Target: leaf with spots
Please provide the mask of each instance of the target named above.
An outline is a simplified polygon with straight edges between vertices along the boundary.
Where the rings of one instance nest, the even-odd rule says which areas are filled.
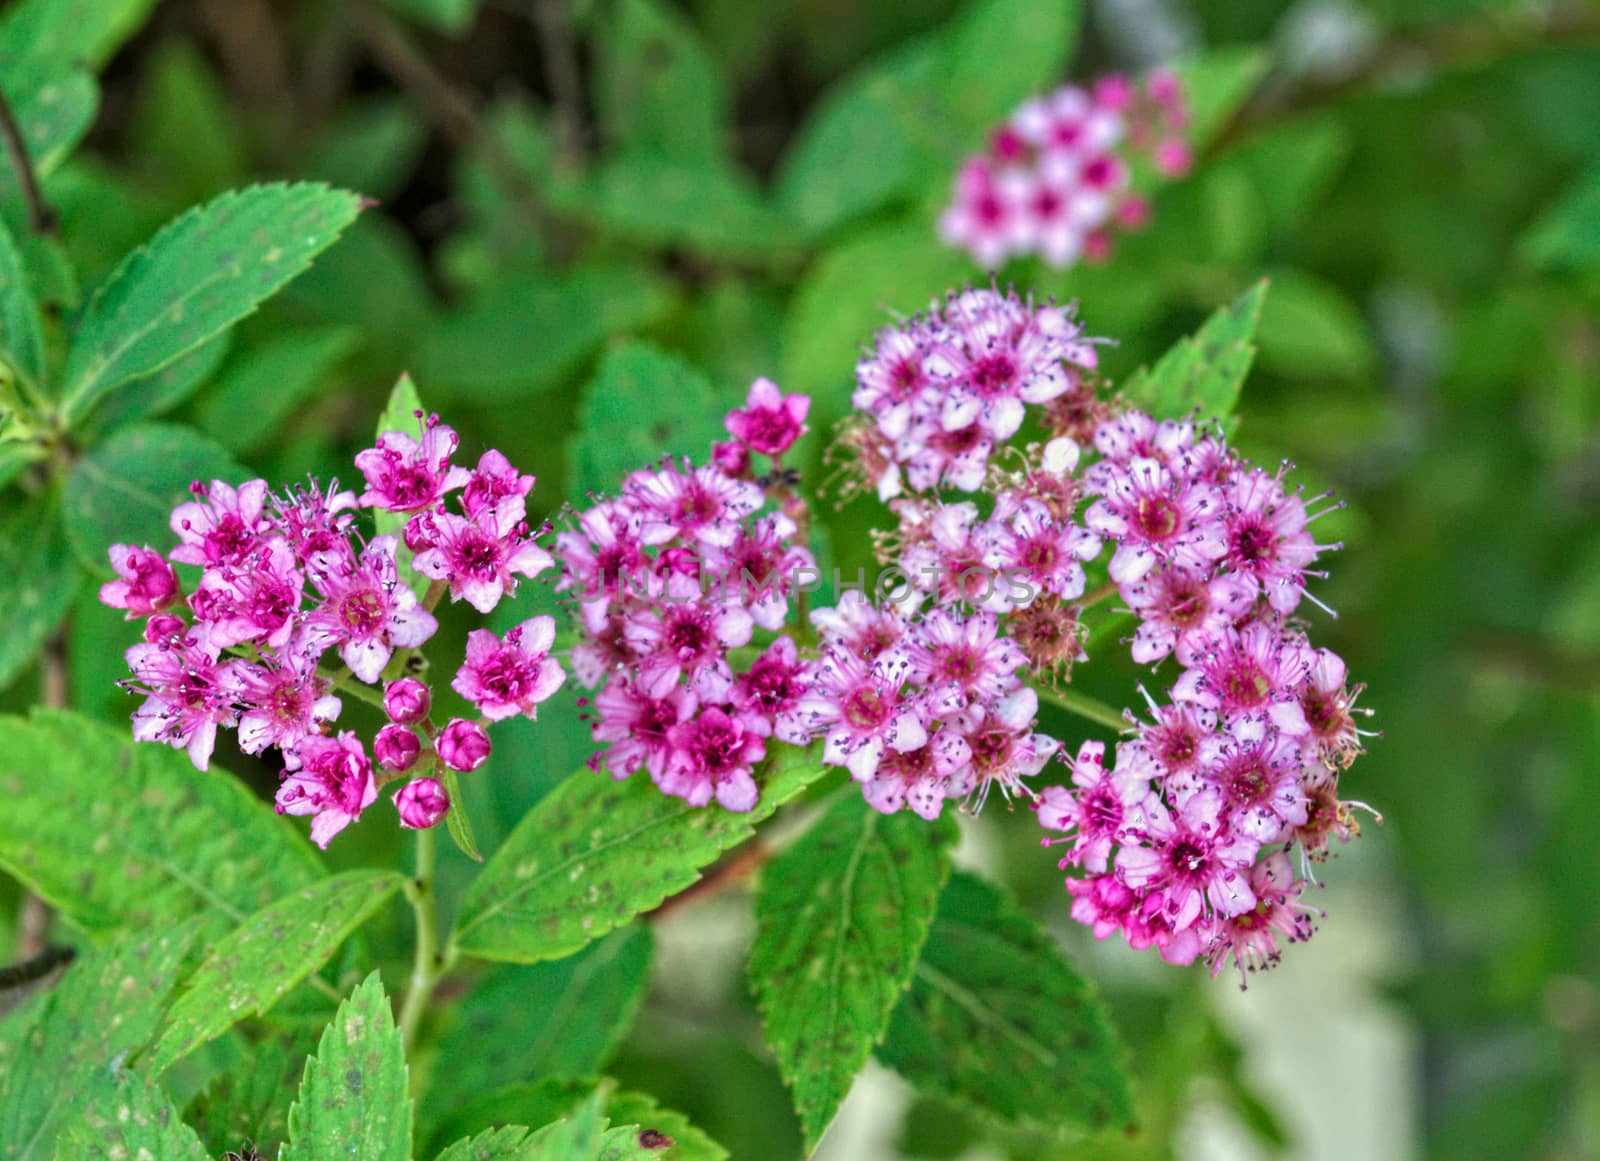
[[[348,998],[324,1033],[315,1056],[308,1060],[297,1099],[289,1114],[289,1138],[281,1154],[282,1161],[316,1161],[338,1157],[362,1161],[411,1161],[412,1103],[408,1095],[408,1073],[401,1037],[378,974],[374,971]]]
[[[1131,1125],[1133,1106],[1121,1046],[1107,1015],[1090,986],[1066,961],[1050,939],[995,886],[958,872],[946,888],[910,988],[895,1009],[879,1057],[921,1090],[998,1120],[1059,1131]]]
[[[658,1157],[665,1161],[726,1161],[729,1152],[697,1127],[683,1114],[671,1109],[662,1108],[654,1098],[645,1094],[625,1091],[613,1094],[606,1103],[606,1113],[611,1121],[628,1125],[646,1150],[645,1157]]]
[[[341,944],[399,889],[403,878],[394,871],[356,870],[331,877],[282,897],[258,912],[212,946],[207,957],[186,981],[181,995],[174,1002],[166,1030],[150,1052],[147,1062],[152,1075],[157,1075],[198,1046],[216,1037],[245,1017],[265,1013],[280,998],[328,961]]]
[[[107,578],[111,575],[107,552],[113,543],[147,544],[161,552],[170,548],[177,540],[169,525],[173,507],[191,498],[188,488],[192,482],[220,479],[237,484],[248,475],[221,446],[188,427],[162,423],[143,423],[124,427],[75,461],[64,491],[64,509],[70,541],[84,567]]]
[[[49,496],[33,500],[7,500],[9,511],[0,516],[0,627],[0,690],[5,688],[22,673],[69,612],[81,581],[61,519],[58,500]],[[6,768],[6,758],[0,746],[0,772]],[[0,843],[0,865],[5,862],[4,847]],[[6,821],[0,817],[0,834],[5,831]]]
[[[259,185],[228,193],[189,211],[162,229],[149,244],[130,254],[95,292],[74,332],[63,378],[62,412],[70,420],[84,415],[101,396],[123,383],[153,373],[237,322],[297,275],[353,222],[361,207],[359,196],[317,183]]]
[[[264,1157],[274,1157],[287,1135],[287,1117],[308,1057],[314,1049],[322,1023],[299,1026],[250,1044],[247,1052],[229,1068],[213,1078],[204,1090],[196,1094],[185,1109],[185,1119],[192,1124],[214,1157],[238,1148],[241,1142],[251,1140]]]
[[[126,1158],[132,1161],[210,1161],[211,1156],[193,1129],[182,1120],[164,1089],[157,1083],[114,1068],[101,1068],[74,1102],[79,1111],[74,1122],[69,1124],[56,1145],[55,1161],[78,1161],[90,1157]]]
[[[497,966],[476,983],[440,1042],[440,1059],[454,1062],[449,1069],[436,1072],[428,1094],[429,1106],[449,1111],[474,1097],[498,1087],[548,1076],[587,1076],[597,1074],[610,1059],[643,1000],[651,964],[652,940],[648,928],[638,924],[594,943],[577,954],[554,962]]]
[[[752,811],[740,815],[715,806],[696,807],[664,794],[642,774],[619,782],[587,769],[578,771],[540,801],[523,819],[466,893],[457,925],[456,942],[462,951],[485,958],[531,963],[568,955],[694,883],[721,852],[752,837],[756,825],[822,775],[821,762],[808,750],[783,747],[763,778],[760,800]]]
[[[91,952],[73,964],[53,991],[36,995],[0,1023],[0,1161],[44,1161],[53,1156],[54,1139],[82,1106],[82,1096],[100,1074],[118,1060],[141,1048],[155,1031],[190,948],[198,933],[195,923],[162,926]],[[101,1150],[81,1156],[106,1156]]]
[[[145,930],[198,914],[209,934],[224,933],[283,892],[310,885],[325,873],[309,845],[237,780],[219,771],[197,772],[184,753],[160,745],[132,742],[125,727],[107,726],[74,713],[37,710],[30,719],[0,718],[0,788],[7,806],[0,814],[0,865],[47,901],[76,926],[96,935]]]
[[[435,1161],[600,1161],[603,1136],[608,1122],[602,1111],[603,1094],[597,1092],[587,1098],[567,1116],[536,1130],[517,1125],[497,1127],[459,1141],[444,1150]]]
[[[749,974],[764,1021],[766,1039],[793,1094],[809,1152],[820,1139],[874,1045],[881,1040],[896,1001],[908,985],[949,871],[949,854],[957,829],[947,816],[932,824],[908,812],[881,815],[856,794],[845,794],[800,841],[763,871],[756,897],[758,931],[749,962]]]
[[[1122,387],[1123,396],[1158,419],[1176,419],[1194,416],[1221,421],[1231,431],[1231,417],[1257,349],[1252,342],[1261,314],[1268,282],[1260,281],[1234,303],[1215,312],[1194,335],[1180,340],[1151,368],[1141,368]]]

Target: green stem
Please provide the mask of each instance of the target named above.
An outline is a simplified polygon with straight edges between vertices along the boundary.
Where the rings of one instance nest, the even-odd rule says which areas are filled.
[[[380,709],[384,708],[383,694],[381,688],[373,687],[361,682],[352,680],[353,675],[346,666],[335,673],[319,668],[318,676],[330,681],[334,692],[347,693],[354,697]]]
[[[1086,593],[1077,603],[1081,609],[1088,609],[1098,604],[1118,592],[1117,582],[1107,581],[1107,582]]]
[[[405,885],[405,894],[415,913],[416,937],[414,964],[399,1020],[404,1045],[409,1050],[414,1043],[421,1019],[439,979],[446,969],[446,961],[439,948],[434,883],[436,859],[436,839],[435,828],[417,830],[415,877]]]
[[[1094,698],[1068,690],[1059,690],[1040,685],[1036,690],[1041,699],[1120,733],[1128,729],[1129,724],[1119,711],[1109,705]]]

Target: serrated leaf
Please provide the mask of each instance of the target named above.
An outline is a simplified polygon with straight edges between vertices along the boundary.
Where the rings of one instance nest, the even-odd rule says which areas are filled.
[[[673,1140],[656,1129],[642,1129],[638,1124],[608,1128],[603,1134],[598,1152],[598,1161],[662,1161],[671,1155]]]
[[[145,21],[156,0],[19,0],[9,6],[0,22],[0,84],[13,99],[76,71],[98,70]]]
[[[11,510],[0,516],[0,626],[0,689],[4,689],[22,673],[69,611],[81,582],[60,517],[58,502],[51,496],[30,501],[7,502]],[[0,750],[0,770],[5,769],[5,756]],[[0,829],[4,828],[4,812],[0,812]],[[27,461],[18,461],[19,470]]]
[[[164,926],[104,947],[73,964],[53,991],[37,996],[0,1024],[0,1161],[43,1161],[53,1155],[55,1134],[69,1119],[77,1101],[99,1071],[142,1047],[154,1032],[197,930],[193,924]]]
[[[656,464],[664,454],[686,455],[701,463],[708,461],[712,441],[726,437],[722,418],[733,399],[719,400],[711,384],[692,366],[650,344],[635,341],[608,350],[579,403],[577,429],[567,445],[571,467],[567,495],[576,502],[589,493],[614,493],[628,473]]]
[[[85,413],[102,395],[128,380],[152,373],[238,321],[302,271],[353,222],[361,207],[358,196],[315,183],[261,185],[226,193],[170,222],[145,246],[131,253],[96,291],[74,333],[64,375],[61,409],[69,420]]]
[[[727,117],[727,94],[719,68],[685,18],[677,10],[656,0],[614,0],[593,14],[596,48],[594,103],[607,141],[617,152],[655,153],[694,163],[708,163],[722,156]]]
[[[697,807],[665,795],[643,776],[618,782],[586,768],[571,776],[530,811],[484,868],[464,898],[454,938],[462,951],[485,958],[530,963],[568,955],[695,882],[721,852],[753,836],[754,826],[824,773],[818,759],[809,752],[788,747],[762,781],[760,801],[752,811],[741,815],[715,807]]]
[[[211,1156],[194,1131],[182,1120],[164,1089],[157,1083],[114,1068],[101,1067],[76,1099],[78,1115],[69,1122],[56,1147],[55,1161],[79,1161],[91,1157],[140,1159],[149,1157],[153,1161],[211,1161]]]
[[[68,73],[43,85],[14,101],[14,113],[36,177],[41,180],[54,173],[76,148],[92,127],[99,108],[99,88],[94,78],[86,73]],[[0,204],[20,209],[23,202],[22,190],[12,166],[0,167]]]
[[[1061,78],[1075,50],[1082,18],[1080,0],[975,0],[957,19],[950,32],[944,87],[953,113],[971,133],[985,134],[1014,111],[1025,98],[1042,93]]]
[[[154,374],[128,383],[119,391],[106,398],[93,414],[88,425],[92,431],[111,431],[142,419],[163,414],[175,408],[212,379],[229,353],[231,335],[224,332],[162,368]]]
[[[0,788],[8,805],[0,814],[0,864],[80,927],[97,934],[147,929],[198,914],[210,934],[228,930],[283,891],[309,885],[322,875],[321,865],[304,840],[238,781],[218,771],[197,772],[182,752],[150,743],[134,743],[125,727],[110,727],[69,712],[36,710],[31,719],[0,718]]]
[[[448,1143],[459,1146],[463,1139],[473,1137],[484,1125],[541,1126],[570,1115],[594,1093],[599,1083],[596,1078],[545,1077],[538,1081],[497,1087],[479,1093],[448,1111],[447,1115],[431,1119],[430,1140],[432,1148],[441,1148]],[[435,1102],[424,1101],[424,1109]]]
[[[207,435],[236,455],[259,449],[327,383],[339,365],[361,345],[362,334],[355,326],[302,327],[234,352],[198,405],[197,422]]]
[[[763,871],[756,895],[757,936],[749,960],[749,976],[762,1013],[766,1039],[792,1092],[809,1153],[816,1146],[874,1045],[881,1040],[896,1002],[909,983],[950,868],[948,853],[957,831],[948,816],[931,823],[909,812],[881,815],[857,795],[847,793],[790,849]]]
[[[64,513],[72,546],[85,568],[109,577],[108,549],[115,543],[147,544],[161,552],[171,547],[176,538],[169,525],[173,507],[190,498],[189,487],[194,480],[241,482],[247,474],[218,444],[190,428],[165,423],[143,423],[125,427],[75,461],[64,491]]]
[[[501,966],[490,971],[475,985],[440,1042],[440,1059],[452,1064],[437,1073],[429,1093],[429,1106],[448,1111],[480,1094],[501,1086],[548,1076],[587,1076],[599,1073],[629,1029],[645,993],[653,943],[648,929],[637,925],[590,945],[575,955],[549,963]]]
[[[1120,1045],[1106,1013],[1087,982],[1067,963],[1050,939],[996,887],[960,872],[947,885],[910,988],[895,1009],[879,1057],[918,1088],[1004,1122],[1060,1130],[1101,1129],[1131,1124],[1134,1109]]]
[[[606,1102],[605,1111],[611,1121],[629,1126],[637,1133],[652,1132],[673,1142],[665,1150],[649,1155],[661,1157],[665,1161],[727,1161],[728,1152],[680,1113],[660,1106],[654,1098],[646,1094],[619,1091]]]
[[[37,389],[42,390],[46,371],[46,357],[39,308],[27,278],[21,254],[4,222],[0,220],[0,358]]]
[[[315,1028],[279,1034],[261,1042],[251,1044],[245,1058],[213,1079],[185,1110],[185,1119],[192,1124],[214,1157],[238,1148],[243,1141],[251,1140],[264,1157],[274,1157],[287,1136],[287,1116],[304,1070],[304,1062],[316,1045]]]
[[[600,1161],[603,1135],[607,1122],[601,1110],[602,1098],[597,1092],[561,1120],[534,1131],[519,1125],[510,1125],[488,1130],[472,1138],[459,1141],[443,1151],[435,1161]]]
[[[513,399],[554,386],[577,369],[610,337],[648,327],[666,314],[672,302],[668,287],[645,270],[617,267],[591,267],[557,277],[544,276],[494,285],[475,296],[464,307],[443,317],[423,339],[414,368],[433,396],[491,402]]]
[[[338,1157],[362,1161],[411,1161],[412,1103],[407,1093],[408,1073],[401,1037],[378,973],[374,972],[346,1000],[323,1035],[315,1056],[308,1060],[300,1090],[289,1116],[289,1137],[281,1155],[283,1161],[318,1161]]]
[[[1125,399],[1158,419],[1198,417],[1222,421],[1231,431],[1230,419],[1256,351],[1252,342],[1261,314],[1268,283],[1263,279],[1232,304],[1215,312],[1194,335],[1179,341],[1152,367],[1139,369],[1121,388]]]
[[[199,1045],[219,1035],[245,1016],[263,1014],[281,997],[325,963],[340,945],[400,888],[403,878],[394,871],[360,870],[337,875],[292,892],[254,914],[212,946],[207,957],[185,982],[183,993],[174,1002],[165,1031],[150,1052],[147,1062],[151,1075],[157,1075]]]

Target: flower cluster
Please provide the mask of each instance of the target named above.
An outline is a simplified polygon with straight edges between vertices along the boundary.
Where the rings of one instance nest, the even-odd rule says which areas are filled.
[[[273,495],[264,480],[192,485],[193,498],[174,509],[170,524],[179,542],[165,557],[148,546],[114,545],[109,554],[117,579],[101,587],[100,600],[145,621],[143,641],[128,650],[129,689],[145,695],[133,718],[135,738],[184,748],[197,768],[207,769],[219,727],[237,727],[240,748],[253,755],[277,747],[285,762],[276,801],[281,814],[314,815],[310,835],[322,847],[373,803],[382,784],[411,777],[393,796],[403,827],[434,826],[451,808],[448,794],[432,773],[475,770],[490,753],[483,722],[534,711],[564,680],[562,668],[551,656],[553,619],[535,617],[500,637],[475,629],[452,687],[478,708],[484,721],[456,718],[437,728],[430,717],[431,690],[404,665],[437,631],[433,607],[446,591],[486,614],[516,583],[553,563],[528,532],[525,501],[535,479],[517,472],[498,451],[486,451],[473,470],[451,464],[458,436],[431,415],[420,425],[420,439],[390,431],[355,458],[367,484],[363,494],[312,484]],[[387,720],[368,749],[354,731],[331,729],[343,710],[343,693],[381,704]],[[355,527],[360,506],[408,516],[402,535],[362,536]],[[401,579],[412,571],[433,582],[422,597]],[[176,565],[198,569],[198,580],[186,590]]]
[[[1075,916],[1102,937],[1119,930],[1134,947],[1155,947],[1169,961],[1187,963],[1204,956],[1218,972],[1231,957],[1242,973],[1277,962],[1281,943],[1306,939],[1317,911],[1299,899],[1308,880],[1297,873],[1289,852],[1299,849],[1303,874],[1334,838],[1347,839],[1356,832],[1351,803],[1339,800],[1338,776],[1361,750],[1356,688],[1336,654],[1312,646],[1294,615],[1323,552],[1307,528],[1314,519],[1301,496],[1188,422],[1161,421],[1133,410],[1100,425],[1093,443],[1100,457],[1083,475],[1084,489],[1094,498],[1083,517],[1089,529],[1117,545],[1108,567],[1123,602],[1140,618],[1131,651],[1142,664],[1173,656],[1180,670],[1163,702],[1150,699],[1151,718],[1116,746],[1112,768],[1100,743],[1084,743],[1073,762],[1071,786],[1047,789],[1038,801],[1039,821],[1071,845],[1061,865],[1085,872],[1067,881]]]
[[[940,235],[948,244],[967,250],[980,264],[994,269],[1013,256],[1039,253],[1052,267],[1070,267],[1082,257],[1100,262],[1110,255],[1115,231],[1140,229],[1149,219],[1149,202],[1131,191],[1133,165],[1144,157],[1165,178],[1181,177],[1192,163],[1183,135],[1188,118],[1183,92],[1174,74],[1160,70],[1147,77],[1142,86],[1119,74],[1103,78],[1089,91],[1068,85],[1045,97],[1026,100],[993,135],[985,152],[966,161],[955,179],[954,199],[939,222]]]
[[[1068,310],[1052,305],[1037,306],[1009,292],[970,290],[951,294],[926,312],[878,333],[874,346],[857,365],[853,404],[860,414],[842,439],[865,483],[884,501],[909,492],[924,493],[945,487],[973,493],[983,486],[995,450],[1018,433],[1031,405],[1041,408],[1082,394],[1085,374],[1097,365],[1096,345]]]
[[[749,811],[759,798],[752,768],[766,755],[768,739],[804,742],[797,718],[802,669],[794,639],[782,634],[800,571],[815,567],[810,551],[796,543],[799,530],[792,504],[774,512],[762,485],[749,477],[751,451],[778,460],[802,433],[808,398],[782,395],[774,385],[762,379],[752,387],[747,405],[726,417],[734,441],[717,446],[712,463],[702,466],[669,460],[627,476],[617,496],[600,500],[574,517],[574,526],[555,538],[562,572],[556,587],[576,605],[583,641],[572,650],[572,668],[583,685],[598,690],[588,705],[594,740],[610,744],[590,761],[620,779],[643,767],[663,791],[699,806],[714,800],[729,810]],[[771,636],[764,648],[756,643],[758,633]]]

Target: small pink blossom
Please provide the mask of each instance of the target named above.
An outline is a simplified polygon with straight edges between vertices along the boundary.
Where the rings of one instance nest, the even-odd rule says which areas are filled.
[[[204,566],[241,564],[254,550],[271,525],[262,513],[269,489],[265,480],[254,479],[236,489],[220,480],[213,480],[208,488],[195,481],[190,488],[196,499],[178,505],[171,514],[170,525],[181,543],[168,554],[172,562]]]
[[[773,457],[782,456],[807,430],[804,422],[811,401],[809,396],[798,394],[784,396],[776,384],[762,377],[752,384],[744,408],[730,410],[725,420],[727,431],[753,451]]]
[[[370,762],[359,740],[353,732],[343,731],[335,737],[309,736],[293,750],[285,753],[287,766],[276,796],[276,807],[279,814],[315,815],[309,832],[313,842],[324,850],[333,837],[354,821],[378,796]]]
[[[394,430],[379,435],[376,447],[359,452],[354,462],[365,478],[368,487],[358,499],[362,506],[377,507],[390,512],[417,512],[434,505],[443,495],[467,484],[472,476],[466,469],[449,463],[459,444],[459,438],[453,429],[440,423],[437,414],[422,418],[421,413],[416,413],[422,424],[421,441]]]
[[[762,738],[747,729],[740,720],[717,708],[706,708],[695,717],[672,726],[668,733],[670,752],[658,784],[664,792],[682,798],[694,806],[705,806],[712,798],[729,811],[744,812],[751,810],[758,800],[758,790],[752,776],[752,766],[766,755]]]
[[[539,615],[511,628],[502,640],[489,630],[477,629],[468,634],[465,661],[451,685],[489,720],[500,720],[520,714],[531,719],[537,718],[537,705],[551,697],[566,679],[561,665],[548,654],[555,637],[554,618]]]
[[[448,582],[452,601],[464,600],[480,613],[491,613],[502,597],[517,590],[517,577],[533,578],[554,563],[553,558],[527,534],[524,500],[513,494],[502,499],[495,507],[482,509],[471,520],[448,513],[424,514],[410,522],[424,527],[427,547],[417,552],[412,567],[431,580]],[[408,543],[412,531],[408,524]]]
[[[126,651],[126,659],[134,678],[129,687],[147,696],[132,716],[135,740],[160,742],[186,751],[197,770],[207,770],[219,725],[233,725],[237,719],[228,665],[218,665],[219,647],[211,638],[210,626],[198,625],[155,643],[136,644]]]
[[[384,691],[384,710],[391,721],[405,725],[413,724],[427,717],[431,707],[431,691],[426,684],[414,678],[401,678],[386,685]]]
[[[316,675],[316,650],[293,647],[263,654],[259,664],[236,660],[227,666],[230,687],[241,714],[238,722],[239,746],[246,753],[257,754],[272,746],[291,751],[306,737],[324,732],[324,727],[338,718],[342,701],[331,693],[332,682]]]
[[[473,771],[483,765],[490,755],[492,748],[488,735],[478,722],[457,718],[451,720],[435,739],[435,748],[441,761],[449,768],[464,773]]]
[[[672,750],[667,736],[672,727],[688,719],[697,709],[697,702],[687,689],[681,686],[672,687],[661,697],[648,697],[626,679],[618,677],[607,684],[593,699],[597,717],[592,729],[594,741],[610,743],[609,748],[596,756],[591,765],[603,764],[616,779],[624,778],[643,766],[653,779],[659,779]]]
[[[418,830],[431,828],[443,820],[451,808],[451,801],[444,787],[436,780],[429,778],[419,778],[408,782],[395,793],[392,799],[397,809],[402,828]]]
[[[476,468],[465,483],[461,497],[462,507],[468,517],[474,517],[481,511],[494,508],[507,497],[527,498],[536,481],[534,476],[520,473],[499,450],[489,449],[481,455]]]
[[[426,642],[437,629],[437,620],[420,606],[414,593],[399,582],[395,553],[397,543],[393,536],[378,536],[367,544],[358,561],[347,563],[341,570],[311,574],[312,582],[324,601],[307,616],[306,625],[311,642],[321,648],[337,645],[343,660],[358,679],[369,684],[377,683],[395,648],[414,648]]]
[[[151,615],[172,605],[181,595],[180,584],[176,573],[163,557],[147,545],[141,548],[117,543],[109,549],[110,562],[119,579],[102,585],[99,591],[99,600],[109,607],[127,610],[126,619],[130,620]]]
[[[388,723],[378,731],[373,744],[373,756],[382,767],[389,770],[400,772],[410,769],[421,754],[422,746],[421,741],[413,730],[397,723]]]

